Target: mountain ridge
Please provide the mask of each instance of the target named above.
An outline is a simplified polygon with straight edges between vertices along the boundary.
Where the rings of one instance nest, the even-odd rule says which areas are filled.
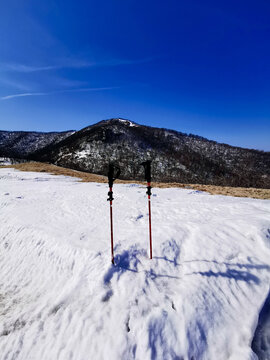
[[[0,130],[0,156],[4,156],[22,158],[26,158],[29,154],[34,152],[41,148],[53,143],[60,141],[64,138],[71,135],[75,131],[73,130],[66,131],[60,132],[49,132],[27,131],[4,131]]]
[[[146,126],[123,118],[110,118],[86,127],[78,131],[60,133],[44,145],[44,142],[33,151],[28,151],[26,157],[33,160],[49,162],[58,165],[74,169],[103,175],[107,174],[108,162],[116,162],[122,169],[121,175],[123,179],[140,180],[144,177],[139,163],[150,158],[153,162],[153,177],[156,181],[196,183],[230,186],[259,187],[270,188],[270,152],[252,149],[246,149],[216,142],[197,135],[187,134],[175,130]],[[1,154],[1,131],[0,133],[0,156]]]

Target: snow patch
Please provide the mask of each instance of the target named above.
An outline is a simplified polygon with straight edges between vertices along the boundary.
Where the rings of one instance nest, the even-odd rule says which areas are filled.
[[[127,124],[125,125],[129,125],[131,127],[137,127],[138,125],[129,120],[118,118],[117,120],[121,122]]]
[[[12,163],[10,158],[2,157],[0,157],[0,166],[9,165],[13,164]]]

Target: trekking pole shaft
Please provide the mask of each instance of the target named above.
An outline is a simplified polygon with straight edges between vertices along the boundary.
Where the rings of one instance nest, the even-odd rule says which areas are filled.
[[[112,204],[112,200],[110,200],[110,220],[111,236],[111,260],[114,265],[114,259],[113,242],[113,221]],[[110,191],[112,192],[112,187],[110,187]]]
[[[149,216],[149,232],[150,248],[150,259],[152,259],[152,237],[151,220],[151,198],[149,194],[148,196],[148,200]],[[148,186],[150,186],[150,183],[148,183]]]

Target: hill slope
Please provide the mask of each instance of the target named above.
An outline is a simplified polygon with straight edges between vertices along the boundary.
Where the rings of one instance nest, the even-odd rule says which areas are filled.
[[[85,128],[76,132],[62,141],[44,148],[31,155],[32,159],[51,162],[58,165],[84,171],[106,175],[109,160],[119,164],[121,168],[121,177],[125,179],[134,179],[141,180],[143,175],[140,163],[146,159],[153,159],[153,177],[156,181],[171,182],[197,183],[236,186],[270,188],[270,153],[240,148],[214,142],[198,136],[186,134],[172,130],[149,127],[137,124],[127,120],[119,119],[110,119]]]
[[[47,133],[41,132],[10,131],[0,131],[0,156],[6,157],[17,158],[26,158],[30,154],[47,146],[51,144],[55,144],[60,141],[64,139],[74,133],[74,131],[58,132],[51,132]]]

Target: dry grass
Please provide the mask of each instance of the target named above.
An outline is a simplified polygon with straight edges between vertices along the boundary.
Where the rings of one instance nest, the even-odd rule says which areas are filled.
[[[245,188],[237,187],[227,187],[210,185],[192,184],[170,183],[157,183],[153,182],[153,187],[166,188],[178,187],[183,188],[187,188],[201,191],[205,191],[211,194],[216,195],[224,195],[238,197],[246,197],[260,199],[270,199],[270,189]],[[107,183],[107,178],[104,176],[87,173],[57,166],[45,163],[33,162],[26,163],[4,166],[0,166],[0,168],[14,168],[18,170],[24,171],[43,172],[50,173],[56,175],[62,175],[75,177],[79,178],[84,182],[90,182]],[[116,180],[116,183],[123,183],[121,184],[129,183],[146,184],[138,181]]]
[[[213,185],[191,184],[184,184],[174,183],[170,184],[162,183],[159,187],[163,188],[166,187],[174,187],[189,188],[201,191],[205,191],[213,195],[222,195],[238,197],[245,197],[259,199],[270,199],[270,189],[250,188],[237,187],[217,186]]]
[[[107,182],[107,178],[103,176],[87,173],[66,168],[65,168],[50,164],[37,162],[27,162],[25,163],[17,164],[4,166],[0,166],[0,168],[13,168],[21,171],[36,172],[44,172],[56,175],[62,175],[80,178],[83,182],[96,182],[105,183]]]

